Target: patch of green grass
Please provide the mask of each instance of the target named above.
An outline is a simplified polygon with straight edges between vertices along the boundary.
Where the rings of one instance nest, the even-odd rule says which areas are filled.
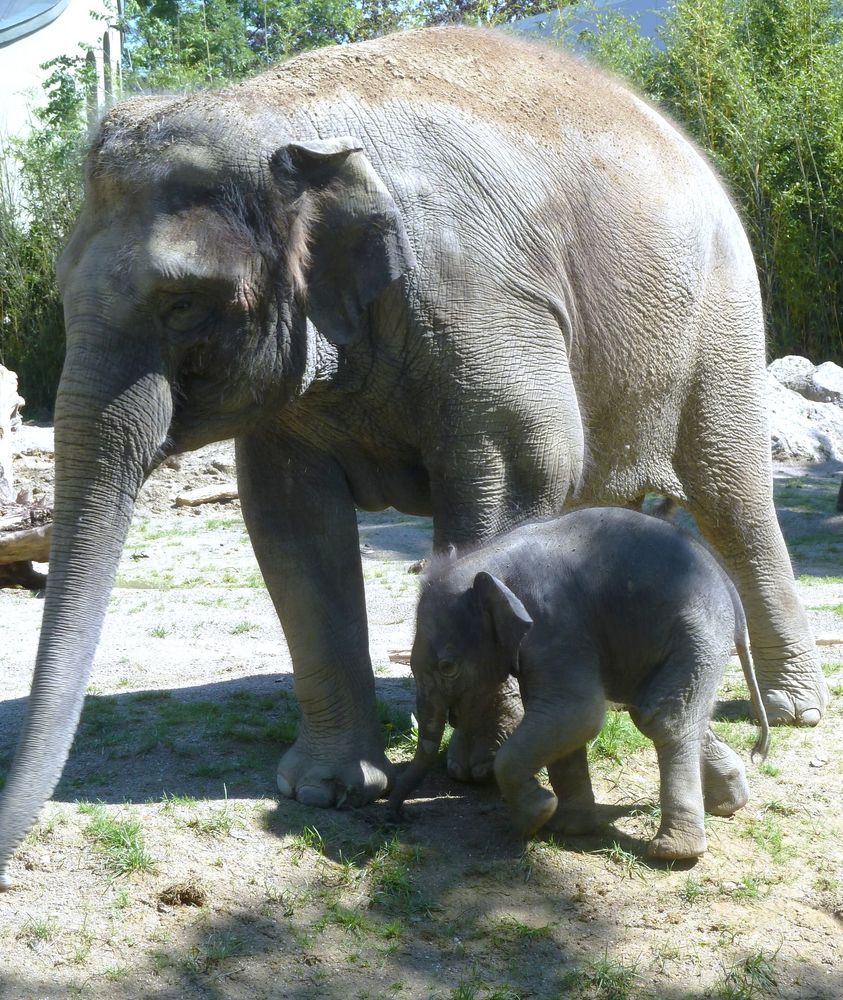
[[[761,894],[763,886],[768,884],[767,880],[760,876],[748,875],[743,877],[737,885],[729,894],[733,899],[737,899],[743,901],[752,901],[761,898]]]
[[[136,818],[118,819],[111,817],[102,805],[80,804],[79,811],[90,816],[90,821],[85,831],[85,835],[93,844],[96,851],[103,856],[108,870],[115,876],[127,875],[138,872],[153,873],[156,869],[156,862],[144,845],[140,821]]]
[[[211,517],[204,521],[203,529],[207,531],[223,530],[236,527],[243,528],[243,522],[242,518],[234,517],[227,518],[219,517],[215,518]]]
[[[843,576],[818,576],[805,574],[798,577],[799,583],[808,586],[837,585],[843,584]]]
[[[231,628],[230,633],[233,635],[237,635],[250,633],[260,629],[260,625],[256,623],[243,620]]]
[[[843,619],[843,603],[837,603],[839,604],[827,605],[823,605],[812,608],[812,610],[830,612]],[[832,664],[826,664],[827,667],[831,668]],[[839,667],[835,668],[839,670]]]
[[[534,926],[525,923],[513,917],[504,917],[493,926],[491,931],[493,943],[497,945],[520,943],[549,938],[553,932],[549,925]]]
[[[396,834],[373,855],[368,866],[368,874],[370,886],[370,898],[373,905],[398,905],[402,907],[408,907],[418,894],[411,875],[412,869],[418,866],[420,858],[419,848],[402,844]]]
[[[610,959],[605,952],[603,957],[593,961],[582,967],[573,970],[563,977],[561,984],[563,991],[562,995],[568,995],[575,990],[582,992],[588,991],[595,1000],[631,1000],[638,978],[636,963]]]
[[[777,766],[767,761],[764,761],[757,765],[758,771],[763,774],[770,777],[779,777],[781,774],[781,769]]]
[[[45,918],[36,918],[29,916],[25,921],[18,932],[17,937],[32,946],[54,940],[60,931],[55,918],[49,916]]]
[[[772,963],[779,952],[776,952],[769,957],[760,951],[744,959],[725,971],[721,983],[716,987],[715,996],[720,1000],[758,1000],[777,994],[777,982]]]
[[[793,854],[793,850],[784,843],[784,836],[778,820],[773,813],[765,813],[759,818],[751,818],[742,831],[745,836],[753,840],[757,846],[766,852],[774,863],[785,863]]]
[[[822,875],[813,881],[813,889],[818,892],[836,892],[840,889],[841,883],[839,879],[826,875]]]
[[[328,906],[327,912],[315,922],[313,926],[314,930],[321,931],[329,925],[334,925],[356,935],[373,931],[373,927],[361,913],[337,902],[331,902]]]
[[[166,627],[158,625],[151,629],[149,634],[154,637],[160,638],[164,638],[168,635],[168,631]]]
[[[205,973],[217,967],[227,959],[240,953],[242,949],[242,943],[233,935],[213,931],[202,946],[193,946],[188,953],[183,963],[188,970],[195,973]]]
[[[625,711],[609,711],[605,723],[600,733],[588,745],[589,759],[593,761],[600,760],[610,760],[620,765],[630,755],[650,745],[650,741],[639,731]]]
[[[705,888],[698,880],[691,876],[688,876],[678,890],[678,894],[681,899],[687,903],[692,904],[705,897],[707,893]]]
[[[165,791],[162,796],[162,811],[168,814],[172,813],[175,808],[182,807],[186,808],[193,807],[197,804],[197,800],[193,797],[188,795],[172,794]]]
[[[325,841],[321,833],[315,827],[307,825],[302,829],[301,833],[293,837],[289,846],[299,860],[306,852],[312,851],[324,856],[326,846]]]
[[[378,699],[377,704],[378,717],[383,732],[386,749],[394,752],[403,758],[411,758],[415,752],[418,740],[418,726],[417,721],[411,713],[400,710],[389,703]]]
[[[646,869],[639,858],[634,854],[622,848],[618,842],[614,841],[609,848],[600,849],[592,853],[605,855],[607,859],[620,868],[625,877],[633,877],[646,878]]]
[[[228,836],[236,826],[240,824],[239,819],[231,808],[227,798],[227,791],[224,786],[225,800],[222,805],[214,807],[208,812],[202,815],[196,815],[187,820],[186,826],[193,830],[201,836],[212,837]]]

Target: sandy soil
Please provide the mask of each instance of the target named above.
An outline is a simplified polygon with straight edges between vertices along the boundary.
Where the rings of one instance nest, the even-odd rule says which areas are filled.
[[[145,486],[114,591],[79,733],[60,787],[13,863],[16,890],[0,897],[0,996],[22,1000],[71,996],[121,998],[528,998],[835,998],[843,997],[843,711],[843,645],[820,649],[836,701],[818,730],[776,730],[769,762],[749,769],[754,798],[733,819],[709,819],[710,852],[694,866],[652,867],[643,858],[657,819],[655,756],[631,737],[624,722],[590,751],[606,826],[594,837],[525,843],[514,836],[494,789],[455,786],[440,770],[411,805],[412,823],[390,828],[384,802],[342,813],[313,810],[274,797],[274,763],[297,725],[289,655],[248,544],[236,502],[176,510],[173,497],[183,489],[233,479],[232,448],[222,444],[170,464]],[[413,690],[401,652],[409,647],[418,577],[407,570],[430,549],[430,522],[390,512],[360,517],[373,658],[385,729],[394,759],[406,758]],[[777,470],[777,504],[814,629],[821,636],[843,636],[843,515],[833,513],[840,466]],[[7,765],[25,705],[43,602],[25,591],[0,591],[0,775]],[[755,735],[736,665],[724,682],[717,729],[745,755]],[[50,430],[29,427],[21,439],[18,479],[49,493],[52,475]]]

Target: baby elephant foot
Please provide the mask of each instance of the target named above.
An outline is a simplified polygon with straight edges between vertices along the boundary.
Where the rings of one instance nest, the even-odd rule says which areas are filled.
[[[704,854],[707,848],[707,843],[704,829],[692,827],[663,827],[649,844],[647,853],[650,858],[661,860],[688,860],[697,858]]]
[[[549,832],[556,833],[565,836],[579,836],[591,833],[598,827],[597,813],[592,805],[577,807],[561,802],[548,822],[546,827]]]
[[[730,816],[745,805],[749,798],[749,788],[743,763],[740,757],[709,728],[704,741],[701,771],[705,810],[709,815]]]
[[[511,803],[513,824],[518,832],[524,837],[528,837],[535,833],[547,823],[555,814],[558,803],[556,795],[536,783],[535,785],[518,796],[516,800]]]

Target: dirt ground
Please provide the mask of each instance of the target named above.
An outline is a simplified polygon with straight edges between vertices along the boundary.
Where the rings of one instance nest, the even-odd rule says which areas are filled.
[[[76,997],[262,1000],[270,998],[452,998],[458,1000],[537,998],[825,998],[843,998],[843,645],[822,645],[821,654],[835,701],[818,730],[776,729],[768,762],[748,767],[753,799],[735,818],[708,818],[709,853],[694,865],[653,866],[644,857],[658,815],[655,755],[619,713],[590,750],[605,827],[592,837],[525,842],[514,835],[494,789],[455,785],[439,769],[408,808],[410,823],[388,826],[385,803],[343,812],[309,809],[275,797],[274,764],[298,724],[289,655],[249,546],[237,503],[174,509],[177,492],[233,478],[232,447],[221,444],[162,468],[144,489],[122,561],[77,738],[60,786],[11,866],[16,889],[0,897],[0,998],[11,1000]],[[418,577],[407,570],[430,549],[430,522],[392,512],[360,515],[373,659],[384,728],[394,760],[408,758],[413,688],[400,652],[410,647]],[[843,637],[843,515],[834,513],[840,466],[777,470],[777,501],[803,598],[819,637]],[[39,632],[42,599],[21,590],[0,590],[0,775],[6,771],[23,712]],[[746,758],[755,734],[736,662],[725,679],[716,728]],[[53,474],[49,430],[26,428],[17,478],[49,493]]]

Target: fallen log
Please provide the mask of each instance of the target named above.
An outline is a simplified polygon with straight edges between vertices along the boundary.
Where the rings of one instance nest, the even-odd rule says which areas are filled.
[[[178,495],[175,501],[175,507],[193,507],[208,503],[214,503],[227,502],[238,499],[238,492],[236,484],[219,484],[190,490]]]
[[[46,524],[15,531],[0,531],[0,565],[27,561],[44,562],[48,561],[52,524]]]

